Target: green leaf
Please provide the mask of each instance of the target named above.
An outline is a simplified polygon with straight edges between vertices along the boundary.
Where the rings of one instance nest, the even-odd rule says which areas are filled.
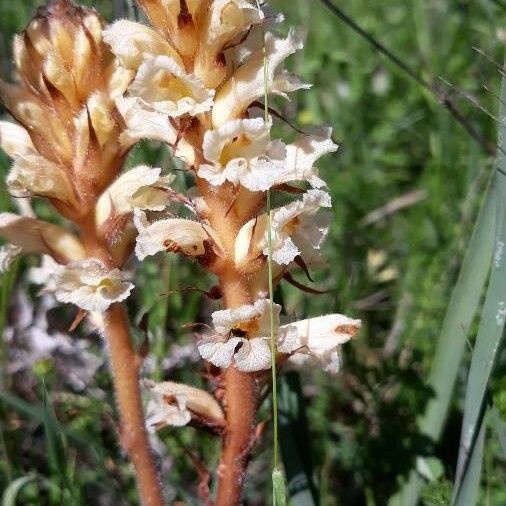
[[[473,352],[467,385],[458,461],[454,490],[453,500],[454,504],[465,504],[460,502],[460,497],[467,502],[464,487],[467,472],[471,472],[471,466],[479,437],[480,428],[483,424],[483,417],[487,400],[488,384],[504,332],[506,316],[506,154],[506,124],[502,124],[499,133],[499,145],[494,183],[497,189],[497,207],[495,253],[490,279],[477,337]],[[506,104],[506,79],[503,78],[501,90],[502,104]],[[504,119],[506,112],[503,105],[499,116]]]
[[[27,475],[16,479],[9,484],[4,491],[2,498],[2,506],[15,506],[17,498],[24,486],[36,479],[36,475]]]

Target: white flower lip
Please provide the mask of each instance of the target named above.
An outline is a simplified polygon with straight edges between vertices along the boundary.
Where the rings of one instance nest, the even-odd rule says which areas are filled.
[[[135,78],[129,88],[129,95],[140,98],[147,108],[176,118],[187,114],[193,116],[209,111],[213,104],[214,90],[207,90],[199,79],[193,75],[187,74],[175,60],[167,56],[158,56],[145,58],[139,69]]]
[[[302,364],[307,357],[312,357],[318,361],[326,372],[337,373],[341,366],[342,361],[340,353],[340,346],[354,337],[361,327],[361,321],[339,314],[332,314],[299,321],[282,326],[281,329],[290,330],[292,335],[297,337],[285,343],[280,343],[278,350],[282,353],[295,354],[289,359],[295,363]]]
[[[233,364],[239,370],[245,372],[253,372],[268,369],[271,365],[271,355],[269,343],[270,327],[270,301],[266,299],[259,299],[252,305],[244,305],[236,308],[217,311],[212,314],[214,332],[204,336],[198,345],[201,356],[218,367],[225,368]],[[273,305],[276,329],[279,325],[279,315],[281,308],[278,304]]]
[[[252,305],[245,305],[237,308],[217,311],[212,314],[214,330],[203,337],[197,346],[202,358],[221,368],[233,366],[243,372],[254,372],[269,369],[271,365],[270,330],[270,320],[269,316],[270,304],[269,299],[259,299]],[[340,346],[355,336],[361,326],[361,322],[339,314],[334,314],[303,320],[279,326],[280,305],[274,304],[275,326],[275,335],[278,353],[288,355],[291,362],[302,364],[309,356],[318,361],[326,372],[338,372],[341,363]]]
[[[186,425],[190,421],[193,416],[207,420],[211,420],[215,423],[223,422],[225,417],[222,408],[218,403],[210,394],[203,390],[185,384],[167,381],[167,382],[156,383],[149,380],[143,380],[143,386],[149,393],[151,398],[147,407],[147,425],[149,430],[158,429],[169,425],[176,426]]]
[[[98,228],[112,215],[116,216],[131,213],[135,209],[155,211],[163,211],[170,201],[169,189],[171,191],[170,185],[176,177],[172,176],[161,176],[161,169],[142,165],[133,168],[122,174],[107,188],[97,201],[96,208],[96,221]]]
[[[276,184],[287,183],[293,181],[308,181],[313,188],[320,188],[326,186],[325,182],[319,178],[317,169],[314,165],[319,158],[325,155],[336,151],[339,147],[331,140],[332,128],[315,128],[312,134],[306,135],[302,135],[293,143],[286,146],[286,158],[284,162],[283,167],[276,180]]]
[[[151,394],[153,398],[149,401],[146,410],[146,426],[148,431],[153,433],[157,430],[168,426],[181,427],[187,425],[191,420],[191,414],[187,407],[187,400],[185,395],[179,394],[174,394],[170,396],[170,403],[169,396],[162,393],[152,392]]]
[[[215,186],[222,185],[225,181],[229,181],[235,185],[239,184],[252,191],[265,191],[274,185],[279,172],[282,168],[286,153],[284,144],[278,141],[271,142],[270,137],[271,122],[266,123],[262,118],[231,120],[215,130],[207,131],[204,137],[203,146],[204,157],[212,164],[201,164],[197,174]]]
[[[307,250],[319,249],[328,231],[329,225],[329,215],[316,216],[321,207],[331,207],[330,195],[322,190],[312,189],[305,193],[302,199],[276,209],[272,213],[272,257],[274,262],[280,265],[289,265],[298,255],[302,255]],[[241,267],[251,260],[262,254],[268,256],[268,221],[266,215],[261,215],[245,224],[238,233],[235,244],[235,261],[237,266]]]
[[[86,311],[103,313],[113,304],[122,301],[127,298],[134,287],[132,283],[125,280],[125,275],[118,269],[109,269],[100,260],[92,258],[68,264],[55,272],[53,281],[55,290],[55,296],[58,301],[65,303],[71,303]]]
[[[213,231],[209,226],[199,222],[181,218],[171,218],[163,219],[149,223],[147,219],[146,214],[139,210],[135,210],[134,215],[134,222],[139,234],[138,233],[135,252],[140,261],[147,257],[163,251],[170,252],[180,252],[188,256],[197,257],[205,254],[206,250],[205,243],[209,241],[218,241]]]
[[[15,246],[11,244],[7,244],[0,247],[0,273],[8,271],[13,261],[21,254],[22,250],[19,246]]]
[[[291,30],[286,39],[278,39],[271,33],[266,34],[265,43],[267,76],[264,76],[264,61],[263,52],[259,49],[251,54],[245,61],[223,85],[218,92],[215,98],[215,102],[212,112],[213,126],[217,128],[230,120],[239,118],[251,103],[263,96],[266,88],[268,92],[286,97],[286,93],[302,88],[307,88],[308,86],[279,69],[282,61],[302,47],[302,40]]]

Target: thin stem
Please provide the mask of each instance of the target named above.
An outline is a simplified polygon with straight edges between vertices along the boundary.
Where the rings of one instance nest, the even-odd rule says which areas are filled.
[[[135,470],[141,503],[145,506],[163,506],[163,499],[158,474],[146,431],[139,383],[139,371],[140,361],[133,348],[132,341],[124,308],[119,304],[114,304],[104,315],[104,330],[108,344],[111,367],[113,374],[116,399],[121,418],[120,433],[121,444],[129,456]]]
[[[271,194],[268,190],[267,195],[268,225],[268,256],[267,260],[268,266],[268,283],[270,303],[270,337],[271,359],[272,387],[273,421],[273,436],[274,440],[273,461],[273,465],[276,470],[279,464],[278,449],[278,410],[277,387],[277,375],[276,366],[277,348],[275,336],[275,327],[273,303],[273,278],[272,255],[272,223],[271,200]]]
[[[273,460],[273,465],[274,469],[278,468],[279,461],[278,450],[278,410],[277,387],[277,375],[276,368],[277,346],[275,333],[274,304],[272,253],[272,224],[271,201],[271,192],[269,188],[266,197],[266,204],[268,216],[268,254],[267,258],[268,270],[268,284],[270,305],[269,309],[270,323],[270,338],[271,360],[272,388],[273,424],[273,437],[274,441]],[[266,126],[269,119],[268,84],[268,65],[267,61],[264,26],[262,24],[263,38],[263,68],[264,90],[264,119]],[[257,1],[257,7],[260,11],[260,5],[258,0]]]

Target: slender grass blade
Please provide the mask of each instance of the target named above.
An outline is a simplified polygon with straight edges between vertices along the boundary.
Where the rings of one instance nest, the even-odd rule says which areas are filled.
[[[487,389],[489,381],[504,332],[506,316],[506,154],[506,124],[503,123],[499,131],[499,146],[496,167],[495,183],[497,190],[497,207],[495,251],[490,279],[477,337],[473,352],[467,385],[456,478],[454,488],[454,504],[463,504],[459,498],[465,493],[463,486],[466,480],[466,474],[471,472],[471,464],[475,458],[474,453],[477,449],[477,443],[487,400]],[[506,79],[503,79],[501,96],[503,105],[506,103]],[[502,105],[500,117],[505,119],[506,113],[506,108]],[[461,500],[467,501],[465,497]]]
[[[482,468],[485,442],[486,422],[485,416],[482,420],[481,425],[472,456],[470,460],[467,472],[464,477],[460,493],[455,505],[458,506],[469,506],[476,505],[478,501],[480,486],[480,477]]]

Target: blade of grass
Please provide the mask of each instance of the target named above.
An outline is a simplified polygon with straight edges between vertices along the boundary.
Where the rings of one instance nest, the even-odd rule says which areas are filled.
[[[479,304],[482,292],[490,269],[494,246],[494,236],[496,228],[497,206],[500,200],[499,195],[498,178],[502,169],[497,163],[493,176],[480,211],[471,239],[443,324],[432,366],[429,382],[435,393],[435,398],[430,401],[426,411],[419,424],[421,432],[437,441],[441,435],[466,343],[467,336]],[[417,504],[423,480],[414,470],[397,497],[393,499],[393,505],[396,499],[404,506],[413,506]],[[500,149],[498,163],[505,158]]]
[[[462,504],[461,500],[468,500],[464,494],[463,486],[472,461],[486,405],[488,384],[504,332],[506,316],[506,200],[506,156],[504,152],[506,148],[506,125],[504,121],[506,113],[506,79],[503,78],[501,88],[502,103],[500,116],[503,122],[499,130],[499,146],[496,167],[496,174],[494,182],[497,188],[497,207],[495,252],[490,279],[475,346],[473,351],[466,392],[461,438],[453,499],[454,504]]]
[[[17,502],[17,498],[24,486],[36,479],[36,475],[27,475],[16,479],[10,483],[5,489],[2,496],[2,506],[15,506]]]
[[[49,398],[49,394],[44,383],[43,383],[42,394],[42,421],[44,428],[44,432],[46,440],[46,446],[49,463],[54,473],[58,475],[61,486],[66,488],[71,493],[73,488],[69,479],[69,474],[67,466],[66,447],[64,436]]]
[[[467,336],[482,296],[482,290],[487,278],[493,251],[493,229],[496,198],[496,187],[489,185],[469,243],[461,269],[445,316],[435,352],[428,383],[434,391],[434,397],[429,403],[425,413],[419,421],[419,427],[421,432],[436,441],[439,439],[445,422],[466,344]],[[400,492],[400,503],[404,506],[413,506],[417,503],[423,480],[414,470]]]
[[[478,503],[478,499],[480,486],[480,479],[483,462],[486,427],[486,417],[483,417],[473,454],[470,460],[467,473],[464,478],[458,500],[455,504],[459,506],[466,506],[475,505]]]

